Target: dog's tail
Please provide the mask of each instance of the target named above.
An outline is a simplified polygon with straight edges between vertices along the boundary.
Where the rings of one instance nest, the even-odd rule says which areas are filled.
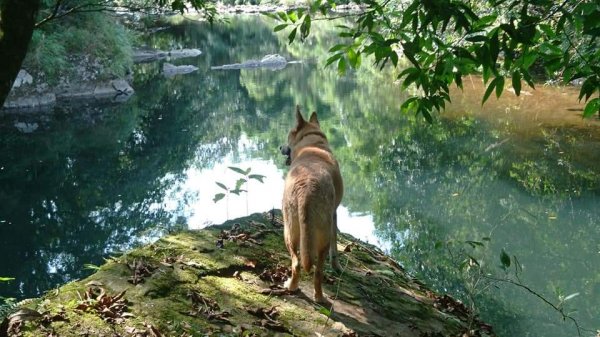
[[[308,218],[308,208],[306,204],[300,206],[298,210],[300,228],[300,258],[302,267],[305,272],[309,272],[312,266],[312,261],[311,236],[309,232],[311,229],[309,225]]]

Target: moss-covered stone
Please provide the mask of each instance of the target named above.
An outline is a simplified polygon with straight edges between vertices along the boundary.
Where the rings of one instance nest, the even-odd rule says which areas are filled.
[[[31,336],[277,336],[477,336],[493,334],[478,328],[482,326],[458,305],[448,311],[435,300],[439,297],[408,276],[400,266],[376,248],[344,234],[340,235],[338,245],[343,271],[339,274],[326,269],[325,292],[332,304],[325,308],[312,301],[312,281],[309,275],[303,275],[300,292],[291,295],[279,288],[269,292],[269,287],[282,284],[289,269],[289,257],[282,238],[282,225],[276,216],[256,214],[198,231],[185,231],[164,237],[152,244],[138,248],[108,262],[87,279],[70,283],[26,305],[32,317],[13,317],[4,321],[10,335]]]

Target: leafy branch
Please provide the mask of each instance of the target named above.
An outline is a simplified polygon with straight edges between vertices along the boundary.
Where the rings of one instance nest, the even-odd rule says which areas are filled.
[[[502,248],[499,257],[500,263],[499,267],[503,272],[504,276],[496,276],[489,270],[483,267],[483,263],[471,253],[467,252],[464,247],[468,246],[473,250],[486,248],[486,242],[492,240],[488,237],[484,237],[479,241],[464,241],[454,242],[452,241],[436,243],[436,248],[446,248],[453,261],[460,261],[456,267],[463,273],[463,279],[465,286],[466,294],[471,308],[471,312],[475,314],[476,304],[476,297],[501,283],[505,283],[522,289],[526,291],[539,299],[544,303],[560,314],[563,320],[570,320],[575,325],[578,336],[582,336],[582,332],[595,332],[592,330],[586,329],[580,326],[579,322],[566,310],[566,303],[570,300],[578,296],[578,292],[565,296],[559,291],[557,291],[558,303],[556,304],[532,288],[521,281],[520,276],[523,270],[521,265],[517,257],[513,255],[512,257]],[[459,249],[451,247],[458,242]],[[474,314],[469,318],[474,321]]]
[[[363,11],[342,16],[355,19],[351,25],[340,25],[340,37],[345,38],[344,42],[331,47],[327,66],[337,64],[338,73],[343,74],[350,68],[359,69],[363,56],[372,56],[381,70],[388,64],[399,68],[399,56],[403,56],[409,64],[397,77],[404,87],[415,85],[421,93],[406,100],[401,107],[402,111],[419,113],[432,123],[432,112],[443,110],[450,99],[450,86],[454,84],[462,89],[462,76],[479,73],[487,87],[481,101],[483,105],[493,94],[499,98],[504,91],[508,77],[516,95],[520,95],[523,81],[532,88],[536,88],[534,78],[541,67],[549,77],[561,77],[564,84],[581,78],[579,99],[587,101],[583,114],[585,118],[600,112],[600,97],[592,97],[600,94],[600,55],[598,51],[600,31],[600,10],[593,1],[569,1],[489,0],[482,2],[472,2],[449,0],[425,1],[390,1],[362,0]],[[333,20],[340,16],[329,16],[329,10],[336,5],[331,1],[316,0],[309,7],[268,15],[279,23],[273,31],[290,28],[288,39],[291,44],[298,38],[303,41],[310,35],[311,21],[325,18]]]

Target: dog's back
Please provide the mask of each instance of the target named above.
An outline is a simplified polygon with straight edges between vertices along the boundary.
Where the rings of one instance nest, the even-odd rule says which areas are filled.
[[[333,214],[337,205],[335,203],[336,198],[332,175],[326,164],[320,161],[314,161],[319,157],[307,156],[294,162],[286,179],[284,194],[283,212],[289,216],[291,237],[298,238],[300,246],[294,245],[300,249],[301,265],[307,273],[312,265],[316,263],[319,252],[328,250],[331,239],[331,233],[333,225]]]

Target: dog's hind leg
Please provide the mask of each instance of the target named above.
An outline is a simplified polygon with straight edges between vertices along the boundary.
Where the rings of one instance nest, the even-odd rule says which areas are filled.
[[[297,218],[289,215],[290,211],[284,213],[284,224],[285,222],[284,232],[285,242],[291,257],[291,266],[292,276],[286,281],[284,285],[287,289],[291,291],[295,291],[298,287],[299,278],[300,274],[300,263],[298,253],[300,242],[300,237],[298,232],[299,226],[297,222]]]
[[[337,211],[334,211],[333,218],[333,224],[331,233],[330,252],[329,251],[331,266],[335,271],[341,271],[341,267],[339,263],[337,252],[337,234],[338,230],[337,225]]]
[[[300,265],[298,256],[295,252],[293,253],[290,251],[292,263],[291,264],[292,276],[285,282],[284,287],[291,291],[294,291],[298,289],[299,276],[300,272]]]
[[[316,302],[321,303],[325,303],[326,301],[323,295],[322,289],[323,271],[324,264],[327,252],[327,248],[323,250],[318,252],[313,281],[314,283],[314,298]]]

